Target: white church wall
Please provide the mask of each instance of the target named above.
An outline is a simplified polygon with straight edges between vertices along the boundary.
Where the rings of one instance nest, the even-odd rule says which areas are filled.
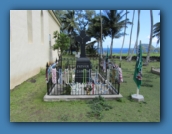
[[[49,21],[50,13],[49,11],[45,10],[42,11],[43,13],[43,34],[42,34],[41,29],[41,10],[30,10],[32,11],[31,15],[29,11],[29,13],[32,17],[32,18],[31,22],[28,22],[28,12],[27,10],[11,10],[10,13],[10,89],[12,89],[17,85],[21,84],[22,82],[35,75],[39,73],[40,69],[41,68],[45,68],[46,62],[49,62],[49,34],[53,33],[49,30],[53,31],[50,27],[50,25],[57,25],[55,26],[51,26],[54,27],[58,27],[60,26],[56,23],[51,22],[53,21]],[[32,40],[29,40],[30,36],[29,38],[28,33],[30,32],[32,36]],[[32,30],[29,31],[27,27],[31,27],[32,26]],[[53,61],[55,61],[55,57],[53,54]],[[32,23],[32,25],[31,25],[28,23]],[[41,37],[41,33],[43,36],[43,37]],[[43,42],[42,43],[42,38],[43,38]],[[56,29],[53,30],[55,31]]]

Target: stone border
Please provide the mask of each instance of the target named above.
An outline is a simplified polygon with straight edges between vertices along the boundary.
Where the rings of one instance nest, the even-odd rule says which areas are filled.
[[[100,95],[53,95],[52,96],[50,92],[50,95],[46,95],[48,94],[46,93],[43,98],[44,101],[67,101],[82,100],[87,100],[92,99],[99,96]],[[120,94],[105,95],[100,94],[103,98],[108,99],[112,99],[110,100],[117,99],[124,97],[119,93]],[[104,79],[98,72],[99,79],[101,76],[102,81],[104,81]],[[51,92],[55,91],[54,90],[54,88],[58,85],[55,85],[55,86],[52,90]],[[110,91],[114,93],[115,91],[114,92],[111,88],[110,90],[112,90]],[[96,73],[93,73],[94,76]]]
[[[156,69],[153,67],[151,67],[151,72],[155,74],[160,75],[160,69]]]
[[[54,96],[56,95],[52,96],[54,95],[48,95],[46,93],[43,99],[45,101],[67,101],[82,100],[87,100],[92,99],[99,96],[99,95],[62,95]],[[118,95],[100,95],[103,97],[106,99],[118,99],[124,97],[120,94]]]
[[[136,94],[132,94],[131,97],[132,99],[139,102],[144,101],[144,96],[139,94],[138,95]]]

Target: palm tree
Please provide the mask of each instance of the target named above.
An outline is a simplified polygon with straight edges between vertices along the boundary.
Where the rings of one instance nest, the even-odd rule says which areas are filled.
[[[94,38],[97,40],[98,46],[98,50],[99,48],[99,47],[101,39],[101,23],[100,16],[98,16],[100,15],[96,16],[90,20],[87,31],[86,32],[89,36]],[[107,31],[104,27],[104,29],[102,29],[102,40],[108,35]],[[100,49],[101,55],[102,53],[102,49]],[[102,23],[103,26],[105,24],[103,23]]]
[[[126,14],[122,14],[123,12],[123,10],[119,12],[116,10],[107,10],[103,12],[105,13],[102,17],[107,29],[108,29],[108,34],[111,38],[110,54],[110,57],[112,57],[113,40],[114,38],[118,38],[124,35],[126,33],[121,33],[122,28],[125,27],[125,24],[129,24],[130,23],[128,19],[124,20],[121,19],[127,14],[125,13]]]
[[[129,56],[128,61],[131,61],[135,48],[136,48],[136,55],[137,53],[137,48],[138,40],[140,29],[140,10],[138,10],[138,20],[137,31],[137,35],[135,45],[132,52],[130,58]]]
[[[155,37],[157,37],[158,41],[157,39],[157,45],[160,41],[160,22],[159,22],[153,25],[153,37],[152,35],[153,39]]]
[[[129,47],[127,59],[128,59],[130,51],[131,45],[132,32],[134,23],[133,24],[134,20],[134,17],[135,11],[134,9],[133,14],[132,23],[130,35]]]
[[[76,17],[79,27],[79,29],[85,30],[90,20],[96,15],[95,10],[75,10]]]
[[[150,56],[150,50],[152,45],[152,41],[153,29],[153,14],[151,9],[150,11],[151,25],[150,39],[149,42],[148,50],[145,64],[143,65],[148,65],[149,60]]]
[[[74,30],[75,29],[79,29],[78,26],[77,19],[76,21],[75,15],[75,11],[74,10],[70,11],[72,10],[67,10],[67,13],[62,16],[61,20],[63,24],[64,24],[63,29],[67,29],[68,33],[72,33]]]
[[[79,29],[77,21],[75,17],[75,11],[74,10],[70,11],[72,10],[67,10],[67,14],[66,12],[62,17],[61,20],[63,24],[63,30],[67,30],[68,32],[68,34],[70,38],[70,45],[71,55],[72,53],[72,39],[74,32],[75,28],[77,31]]]
[[[138,18],[139,16],[138,23],[138,29],[137,33],[136,46],[136,56],[137,54],[137,50],[138,44],[138,40],[140,29],[140,10],[138,10]]]
[[[120,60],[122,60],[122,52],[123,46],[124,44],[125,36],[124,34],[123,41],[120,54]],[[124,33],[126,33],[126,24],[125,22]],[[126,21],[127,19],[127,9],[126,11]]]
[[[95,38],[97,41],[98,45],[98,49],[99,49],[100,37],[100,18],[98,17],[96,17],[90,20],[88,28],[86,32],[89,36]]]
[[[101,58],[103,53],[102,38],[102,28],[103,30],[102,24],[102,20],[101,9],[100,11],[100,18],[101,28],[101,32],[100,37],[101,35],[100,39],[100,43],[101,53]]]

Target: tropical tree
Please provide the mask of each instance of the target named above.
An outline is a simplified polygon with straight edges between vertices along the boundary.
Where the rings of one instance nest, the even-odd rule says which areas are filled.
[[[101,54],[101,59],[102,57],[103,51],[102,38],[102,32],[103,28],[102,24],[102,20],[101,9],[100,12],[100,25],[101,23],[100,31],[101,29],[100,34],[100,42]]]
[[[63,15],[67,13],[67,10],[54,10],[54,13],[58,19],[60,19],[61,22],[61,18],[63,17]]]
[[[95,38],[97,41],[98,45],[98,49],[99,49],[99,45],[100,45],[100,49],[101,47],[100,52],[102,56],[102,48],[100,44],[101,38],[101,22],[100,17],[101,16],[97,15],[89,21],[88,29],[87,29],[86,33],[91,37]],[[102,41],[108,34],[108,33],[106,29],[105,28],[102,30]],[[104,23],[102,24],[103,26],[104,27]]]
[[[62,33],[68,34],[67,29],[64,29],[64,23],[62,23],[62,21],[64,17],[64,16],[67,12],[67,10],[54,10],[54,12],[55,16],[59,19],[61,23],[60,32],[64,32]]]
[[[98,17],[94,17],[96,18],[91,19],[89,23],[88,28],[86,32],[89,36],[95,38],[98,44],[98,48],[99,48],[100,36],[100,18]]]
[[[63,24],[63,30],[67,30],[68,34],[70,38],[70,50],[72,55],[72,52],[73,48],[78,48],[78,45],[75,44],[79,44],[75,41],[75,38],[74,37],[78,34],[80,30],[85,30],[87,25],[88,25],[89,20],[94,16],[95,12],[94,10],[67,10],[67,13],[63,15],[61,19]]]
[[[131,54],[129,58],[128,57],[128,61],[131,61],[135,48],[136,48],[136,55],[137,53],[138,40],[140,29],[140,10],[138,10],[138,18],[137,31],[136,40],[135,45]]]
[[[103,20],[106,26],[105,28],[106,28],[110,29],[108,30],[108,34],[111,38],[110,53],[110,58],[112,55],[113,43],[113,39],[116,38],[118,38],[124,35],[126,33],[121,33],[122,28],[126,27],[125,26],[125,24],[130,24],[129,20],[127,19],[123,20],[123,18],[126,14],[127,13],[123,14],[123,10],[119,12],[116,10],[106,10],[105,12],[104,10],[104,15],[102,15]]]
[[[157,37],[158,41],[157,39],[157,45],[160,41],[160,22],[157,22],[157,23],[153,25],[153,36],[151,37],[154,37],[152,38]]]
[[[138,10],[138,26],[137,33],[136,46],[135,45],[136,49],[136,54],[137,56],[138,45],[138,41],[140,30],[140,10]]]
[[[62,33],[58,33],[58,31],[56,31],[52,34],[54,35],[53,38],[55,38],[55,44],[53,45],[53,49],[56,50],[57,48],[57,51],[60,47],[62,53],[65,51],[63,50],[67,50],[69,46],[69,38],[66,34]]]
[[[75,11],[73,10],[67,10],[67,14],[66,12],[61,18],[61,22],[63,23],[63,30],[67,30],[68,35],[70,38],[70,50],[72,55],[72,47],[73,49],[72,45],[73,43],[72,39],[76,32],[73,31],[75,30],[79,30],[78,21],[77,23],[77,18],[75,18]]]
[[[86,53],[89,54],[96,54],[98,48],[97,48],[93,45],[98,41],[95,41],[91,42],[85,45],[87,46],[85,47],[86,49]]]
[[[68,32],[68,34],[73,34],[71,33],[75,30],[73,29],[79,29],[77,19],[75,17],[75,11],[73,10],[67,10],[67,13],[64,14],[61,19],[62,23],[64,24],[63,29],[66,29]]]
[[[123,41],[120,53],[120,60],[122,60],[122,51],[125,39],[125,35],[124,34]],[[126,26],[127,24],[125,22],[124,33],[126,33]],[[127,19],[127,9],[126,11],[126,21]]]
[[[150,37],[148,50],[146,60],[144,65],[148,65],[150,57],[150,51],[152,44],[153,30],[153,14],[151,9],[150,12],[151,26]]]
[[[132,23],[130,35],[129,47],[127,59],[128,59],[130,53],[131,43],[132,33],[134,22],[135,9],[133,12]]]
[[[90,20],[93,18],[95,18],[93,17],[97,14],[95,14],[95,10],[75,10],[76,17],[78,22],[79,28],[81,30],[85,30],[87,26],[88,25]]]
[[[68,35],[70,38],[70,49],[71,55],[73,51],[74,51],[78,52],[79,48],[79,44],[76,40],[75,42],[75,37],[78,36],[78,32],[79,31],[75,30],[72,32],[73,33]]]

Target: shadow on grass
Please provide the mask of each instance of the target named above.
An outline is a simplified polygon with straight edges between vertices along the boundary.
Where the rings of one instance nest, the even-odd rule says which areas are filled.
[[[153,85],[152,84],[142,83],[141,86],[149,87],[153,87]]]
[[[125,100],[123,98],[119,98],[115,100],[118,102],[125,103]]]

